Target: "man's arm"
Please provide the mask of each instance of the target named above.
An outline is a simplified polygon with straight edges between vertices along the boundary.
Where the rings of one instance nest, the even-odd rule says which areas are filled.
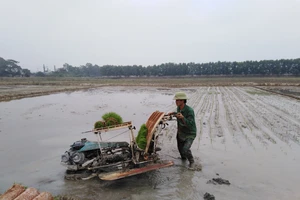
[[[189,129],[192,125],[193,126],[195,120],[194,111],[192,110],[190,110],[185,118],[181,113],[179,113],[175,116],[182,121],[184,125],[185,127],[186,125]]]

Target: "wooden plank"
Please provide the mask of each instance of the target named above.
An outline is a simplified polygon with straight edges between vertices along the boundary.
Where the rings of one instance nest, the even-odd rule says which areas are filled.
[[[102,131],[106,132],[116,130],[125,128],[129,128],[129,126],[132,126],[132,122],[130,121],[126,122],[125,122],[121,124],[113,125],[100,128],[95,129],[88,131],[83,132],[81,133],[96,132],[102,132]]]
[[[25,190],[24,186],[23,186],[19,184],[15,184],[3,194],[0,196],[0,200],[12,200],[16,198],[18,196],[25,191]]]
[[[174,164],[173,161],[162,161],[159,163],[149,164],[144,167],[131,169],[126,171],[120,171],[109,173],[101,174],[100,173],[98,177],[102,180],[108,180],[108,181],[121,179],[123,178],[132,176],[155,170],[162,168],[168,167],[173,165]]]
[[[51,193],[47,192],[43,192],[41,193],[36,197],[32,200],[53,200],[54,199]]]
[[[37,189],[35,188],[27,188],[23,193],[18,196],[15,200],[31,200],[37,196],[39,195],[39,193]]]
[[[14,184],[11,188],[6,191],[3,195],[0,195],[0,200],[33,200],[31,199],[38,200],[54,200],[54,199],[51,193],[47,192],[38,193],[40,192],[35,188],[30,187],[25,190],[25,187],[19,184]]]

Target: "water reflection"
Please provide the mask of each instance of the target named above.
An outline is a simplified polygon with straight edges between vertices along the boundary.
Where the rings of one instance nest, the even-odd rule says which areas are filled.
[[[72,143],[85,137],[90,140],[97,140],[93,133],[87,134],[81,134],[81,132],[92,129],[95,121],[100,120],[102,115],[107,112],[116,112],[120,114],[124,121],[132,121],[133,125],[139,128],[155,110],[168,111],[169,107],[173,107],[173,102],[169,95],[163,94],[152,88],[146,91],[142,88],[136,88],[133,90],[126,88],[104,88],[86,91],[55,94],[0,103],[1,132],[0,149],[0,159],[6,162],[0,162],[0,194],[8,188],[15,182],[23,183],[29,186],[52,192],[54,194],[73,194],[84,199],[95,199],[95,197],[101,197],[101,199],[108,199],[133,198],[133,195],[138,194],[148,193],[149,189],[153,188],[152,183],[148,181],[148,176],[138,176],[114,182],[105,182],[95,179],[87,181],[78,182],[64,181],[63,176],[65,171],[64,167],[60,165],[60,155],[66,151]],[[129,132],[121,135],[113,139],[120,141],[129,141]],[[124,130],[103,134],[103,139],[111,138]]]

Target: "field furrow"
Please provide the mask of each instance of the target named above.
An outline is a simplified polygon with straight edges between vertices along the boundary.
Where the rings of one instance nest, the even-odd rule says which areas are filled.
[[[276,101],[281,102],[288,102],[290,99],[277,95],[256,95],[254,96],[245,91],[250,91],[251,88],[247,88],[243,89],[239,88],[237,94],[243,101],[248,102],[244,105],[249,107],[256,115],[261,117],[264,125],[275,135],[284,142],[288,143],[292,141],[299,144],[300,134],[300,124],[298,119],[293,117],[292,115],[283,110],[273,106],[271,102]],[[295,112],[293,109],[289,112]],[[297,102],[297,99],[292,101]]]

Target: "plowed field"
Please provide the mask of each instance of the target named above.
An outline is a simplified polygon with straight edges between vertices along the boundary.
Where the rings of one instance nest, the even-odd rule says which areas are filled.
[[[300,150],[299,146],[300,134],[300,101],[296,99],[271,93],[266,91],[251,87],[202,87],[187,91],[191,95],[188,104],[194,108],[197,123],[198,133],[191,150],[203,167],[203,173],[196,178],[190,176],[193,190],[187,185],[183,184],[182,187],[189,191],[189,195],[190,199],[200,199],[204,191],[208,191],[219,199],[300,199],[300,193],[296,186],[300,176],[298,172],[300,168]],[[176,132],[176,124],[172,124],[163,139],[162,145],[169,145],[173,149],[167,153],[175,158],[179,155],[176,148],[176,136],[172,133]],[[207,184],[208,179],[222,177],[231,182],[231,186],[222,186]],[[197,188],[203,191],[201,195],[191,195],[197,193]],[[178,165],[183,164],[178,160]]]

